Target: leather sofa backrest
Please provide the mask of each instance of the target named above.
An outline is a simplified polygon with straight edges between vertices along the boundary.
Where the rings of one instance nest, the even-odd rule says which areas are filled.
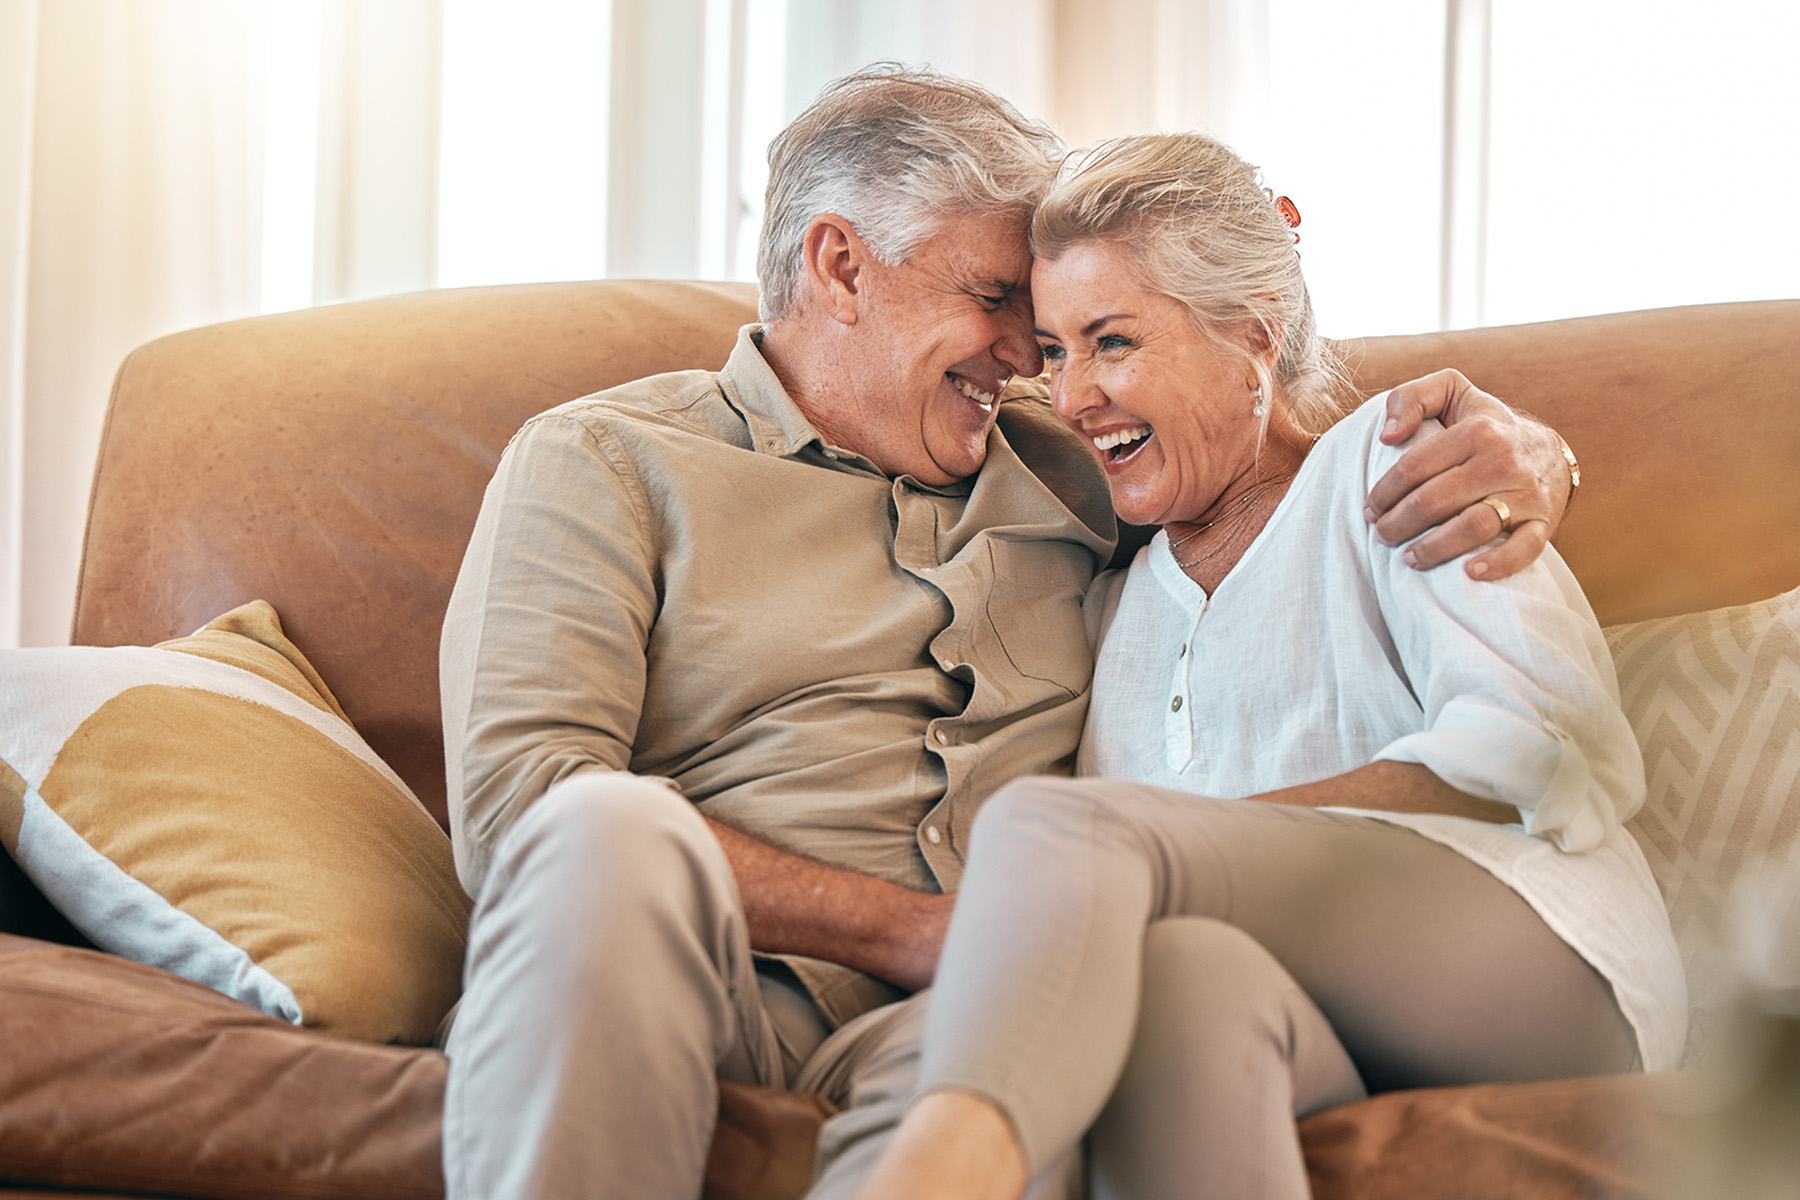
[[[371,744],[445,821],[436,655],[440,621],[486,484],[509,437],[527,417],[568,399],[656,372],[722,364],[739,326],[755,318],[751,284],[609,281],[441,291],[324,307],[194,329],[140,347],[120,367],[99,455],[73,627],[76,644],[146,644],[185,633],[248,599],[269,600]],[[1557,425],[1581,456],[1586,478],[1559,543],[1605,623],[1759,599],[1800,584],[1800,300],[1680,309],[1346,344],[1361,387],[1371,391],[1441,366],[1455,366],[1487,389]]]
[[[564,401],[656,372],[723,365],[739,326],[755,319],[754,285],[639,282],[537,285],[438,291],[322,307],[198,328],[152,342],[129,355],[118,372],[98,458],[72,631],[75,644],[147,644],[190,632],[218,613],[257,597],[274,605],[290,638],[309,656],[361,732],[442,823],[446,821],[437,674],[438,635],[448,598],[488,480],[508,439],[527,418]]]
[[[1684,307],[1449,333],[1376,338],[1345,345],[1363,388],[1385,388],[1436,366],[1454,366],[1485,389],[1555,426],[1575,449],[1584,468],[1580,496],[1557,537],[1557,547],[1578,577],[1603,625],[1757,601],[1800,585],[1800,299]]]

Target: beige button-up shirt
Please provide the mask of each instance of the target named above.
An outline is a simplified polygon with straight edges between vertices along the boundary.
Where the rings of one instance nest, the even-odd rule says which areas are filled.
[[[979,475],[947,489],[887,476],[855,452],[827,444],[786,394],[757,348],[757,326],[745,327],[724,371],[667,374],[572,402],[532,419],[512,441],[491,483],[446,616],[441,660],[450,803],[460,875],[476,893],[500,836],[550,785],[579,770],[620,770],[667,780],[712,816],[776,847],[921,891],[955,888],[978,804],[1004,781],[1028,773],[1069,773],[1084,717],[1092,671],[1081,600],[1114,545],[1114,520],[1101,473],[1036,394],[1004,402]],[[837,1023],[894,993],[836,964],[785,958]]]

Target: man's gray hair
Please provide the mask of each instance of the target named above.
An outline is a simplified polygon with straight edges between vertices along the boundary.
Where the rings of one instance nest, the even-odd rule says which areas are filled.
[[[881,63],[835,81],[771,143],[764,223],[758,249],[761,320],[770,323],[788,312],[800,297],[804,233],[814,218],[827,212],[842,215],[883,263],[903,263],[934,233],[944,216],[1015,211],[1026,218],[1053,183],[1064,144],[1048,126],[1025,117],[1005,100],[977,84],[941,73]]]

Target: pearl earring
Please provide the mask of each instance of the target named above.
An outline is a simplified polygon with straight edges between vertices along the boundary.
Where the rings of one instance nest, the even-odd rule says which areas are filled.
[[[1264,386],[1259,385],[1257,389],[1253,409],[1253,416],[1259,419],[1263,418],[1267,411]]]

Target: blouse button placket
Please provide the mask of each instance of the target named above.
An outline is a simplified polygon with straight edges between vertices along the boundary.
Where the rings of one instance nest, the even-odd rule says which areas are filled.
[[[1193,666],[1198,654],[1191,654],[1199,626],[1210,606],[1210,598],[1200,606],[1188,636],[1182,641],[1173,661],[1168,712],[1165,718],[1165,746],[1169,770],[1178,773],[1183,771],[1194,761],[1195,744],[1190,697],[1194,675]]]

